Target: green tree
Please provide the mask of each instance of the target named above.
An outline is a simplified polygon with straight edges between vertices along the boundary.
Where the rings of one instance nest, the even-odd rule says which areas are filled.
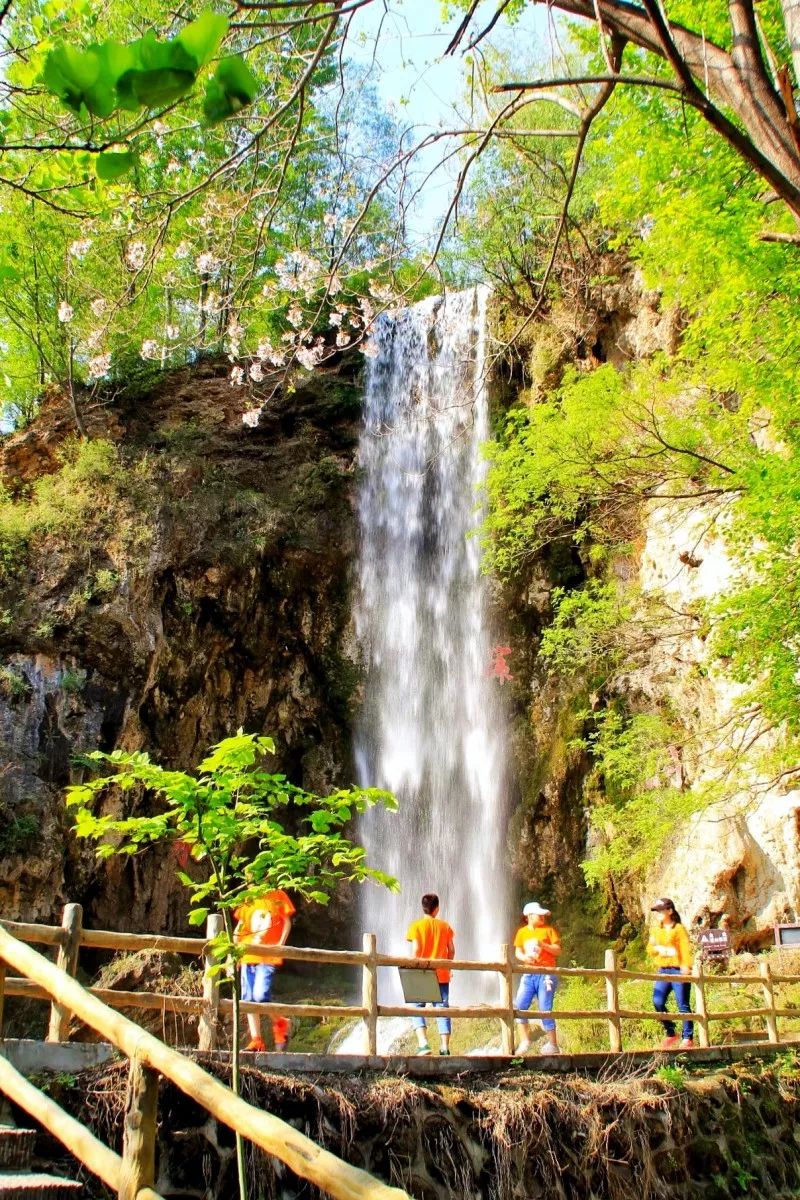
[[[376,789],[340,789],[323,798],[289,784],[283,775],[269,773],[261,766],[266,756],[275,752],[272,738],[239,732],[215,745],[193,773],[163,769],[142,752],[93,752],[85,757],[92,767],[109,767],[111,772],[67,789],[67,804],[74,809],[75,834],[98,843],[97,856],[138,855],[152,845],[179,841],[190,847],[191,858],[206,868],[199,880],[180,870],[178,876],[189,892],[190,924],[203,924],[212,909],[222,913],[225,928],[213,948],[223,963],[235,963],[240,950],[234,943],[234,909],[271,889],[289,889],[313,903],[326,904],[342,880],[360,884],[367,880],[398,891],[397,881],[366,863],[364,850],[345,837],[341,830],[358,814],[377,802],[394,809],[393,797]],[[111,788],[152,796],[156,810],[150,815],[121,817],[98,813],[97,806]],[[233,971],[234,1023],[232,1086],[239,1092],[239,976]],[[236,1137],[241,1199],[246,1200],[243,1139]],[[288,826],[299,819],[300,832],[291,832]]]

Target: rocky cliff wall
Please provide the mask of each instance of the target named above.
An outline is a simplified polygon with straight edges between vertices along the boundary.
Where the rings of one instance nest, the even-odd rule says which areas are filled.
[[[273,733],[277,744],[275,767],[311,789],[350,781],[350,710],[359,670],[350,639],[348,581],[356,545],[352,490],[360,413],[356,364],[346,361],[307,377],[272,398],[255,429],[242,423],[242,392],[228,384],[226,365],[200,364],[105,406],[85,400],[84,418],[93,447],[112,446],[101,466],[81,467],[66,404],[53,394],[33,426],[0,442],[0,478],[8,494],[24,498],[43,479],[57,484],[64,460],[76,462],[64,503],[85,495],[72,529],[48,509],[30,536],[14,541],[7,506],[0,595],[0,902],[4,916],[48,920],[66,899],[84,902],[89,924],[142,931],[180,927],[186,903],[174,880],[174,863],[168,854],[95,866],[91,852],[77,847],[68,832],[60,789],[80,774],[74,755],[91,748],[146,748],[165,765],[189,769],[208,745],[239,728]],[[57,493],[39,502],[56,510],[62,501]]]

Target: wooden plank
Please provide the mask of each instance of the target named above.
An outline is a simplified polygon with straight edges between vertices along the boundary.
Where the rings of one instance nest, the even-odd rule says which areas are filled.
[[[143,1064],[159,1071],[220,1121],[281,1160],[301,1178],[309,1180],[338,1200],[411,1200],[403,1190],[390,1187],[362,1170],[344,1162],[271,1113],[257,1109],[238,1096],[191,1060],[165,1044],[122,1015],[102,1003],[31,948],[0,929],[0,957],[65,1003],[78,1017],[131,1058],[138,1056]]]
[[[6,975],[5,986],[5,992],[6,996],[21,996],[31,999],[51,1000],[49,994],[42,988],[35,984],[31,981],[18,976]]]
[[[503,1019],[507,1012],[506,1008],[495,1006],[467,1007],[450,1006],[447,1010],[446,1015],[453,1018],[494,1018]],[[553,1010],[553,1018],[559,1020],[590,1020],[607,1021],[613,1014],[608,1010],[586,1010],[566,1011],[560,1010]],[[407,1006],[379,1005],[379,1013],[380,1017],[411,1016],[419,1015],[419,1009]],[[527,1020],[536,1020],[535,1015],[529,1010],[513,1009],[514,1015]]]
[[[630,1010],[621,1008],[619,1012],[620,1017],[627,1020],[655,1020],[663,1022],[668,1021],[675,1021],[677,1016],[681,1021],[686,1020],[696,1021],[698,1018],[698,1014],[694,1012],[684,1014],[672,1012],[660,1013],[653,1010]],[[713,1019],[717,1014],[708,1014],[709,1019]]]
[[[177,1013],[198,1013],[202,1011],[203,1001],[201,996],[175,996],[160,993],[134,992],[100,988],[89,988],[84,989],[114,1009],[129,1008],[143,1009]]]
[[[119,1200],[136,1200],[141,1188],[152,1188],[155,1181],[155,1159],[157,1126],[158,1072],[144,1065],[137,1055],[131,1059],[129,1072],[123,1133],[123,1151],[118,1192]]]
[[[368,1055],[377,1056],[378,993],[377,988],[377,954],[376,935],[372,933],[365,933],[363,937],[363,951],[367,959],[362,968],[362,1006],[365,1011],[365,1051]]]
[[[710,1046],[710,1042],[705,985],[705,970],[702,956],[698,955],[694,963],[694,971],[698,980],[695,986],[695,1002],[698,1013],[697,1021],[698,1027],[698,1039],[700,1047],[704,1049]]]
[[[6,966],[4,962],[0,961],[0,1043],[2,1043],[4,1036],[4,1005],[5,993],[6,971]]]
[[[619,1053],[622,1049],[622,1041],[621,1022],[619,1014],[619,1003],[616,954],[612,947],[605,951],[605,966],[607,973],[605,982],[607,1007],[612,1014],[609,1018],[609,1046],[612,1053]]]
[[[367,1019],[367,1009],[361,1006],[310,1005],[273,1002],[260,1003],[241,1001],[239,1010],[243,1013],[252,1013],[267,1017],[277,1016],[302,1017],[341,1017]],[[233,1011],[233,1000],[223,999],[220,1003],[220,1011],[227,1014]]]
[[[56,965],[72,977],[76,976],[77,970],[82,922],[82,905],[70,903],[63,908],[62,925],[64,937],[58,949]],[[67,1040],[71,1013],[64,1005],[54,1001],[51,1006],[48,1031],[46,1040],[50,1042],[61,1042]]]
[[[64,930],[59,926],[50,926],[7,920],[0,920],[0,927],[7,929],[12,935],[26,942],[48,945],[60,945],[64,939]]]
[[[513,975],[514,961],[514,949],[510,944],[504,944],[501,948],[504,961],[504,969],[501,979],[501,994],[503,1014],[501,1018],[501,1047],[504,1054],[514,1054],[515,1037]]]
[[[198,1028],[198,1048],[203,1051],[213,1050],[217,1044],[219,1030],[220,1002],[219,976],[216,970],[217,962],[215,955],[207,952],[204,957],[203,1005]],[[210,914],[206,921],[206,938],[209,943],[221,932],[224,926],[222,914]]]
[[[779,1037],[775,1009],[775,1000],[773,982],[771,978],[769,962],[762,960],[759,964],[759,969],[765,1004],[768,1010],[765,1018],[769,1042],[776,1045],[779,1041]]]
[[[205,939],[162,935],[150,935],[134,933],[123,933],[101,930],[83,930],[80,946],[101,949],[132,951],[143,950],[154,952],[168,952],[198,956],[202,956],[205,946]]]
[[[122,1159],[79,1122],[65,1112],[51,1099],[40,1091],[12,1066],[8,1060],[0,1056],[0,1090],[45,1128],[49,1133],[66,1146],[72,1154],[114,1191],[118,1190],[122,1164]]]

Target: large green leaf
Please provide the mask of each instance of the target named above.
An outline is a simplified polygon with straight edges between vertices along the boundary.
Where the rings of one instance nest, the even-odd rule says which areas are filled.
[[[62,45],[50,52],[46,57],[43,75],[44,84],[74,111],[79,113],[84,105],[90,113],[99,116],[108,116],[114,109],[113,84],[103,74],[101,60],[93,50],[80,51],[69,45]]]
[[[203,103],[203,112],[207,123],[213,124],[233,115],[252,102],[258,90],[258,82],[241,55],[224,58],[219,64],[215,73],[208,82]]]
[[[180,33],[177,40],[194,60],[198,69],[204,66],[213,58],[228,30],[229,24],[227,18],[210,10],[206,9]]]
[[[117,86],[118,99],[121,107],[134,111],[140,107],[153,107],[171,103],[183,96],[191,89],[195,81],[195,73],[191,70],[179,70],[169,67],[163,67],[147,70],[135,70],[126,72],[120,79]]]
[[[116,152],[108,151],[98,155],[96,161],[96,171],[98,178],[107,182],[116,180],[128,171],[134,165],[135,157],[131,151]]]

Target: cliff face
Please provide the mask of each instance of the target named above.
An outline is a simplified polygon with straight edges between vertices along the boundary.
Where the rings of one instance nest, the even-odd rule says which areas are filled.
[[[501,592],[508,626],[516,717],[514,747],[521,792],[510,835],[514,869],[527,890],[564,906],[585,892],[580,862],[594,853],[587,811],[605,786],[579,742],[587,732],[586,711],[602,716],[605,706],[620,705],[629,713],[667,713],[676,733],[668,778],[640,780],[645,790],[665,785],[684,798],[675,807],[689,814],[675,821],[651,865],[625,879],[610,879],[605,898],[605,934],[640,929],[654,896],[671,894],[688,925],[729,925],[737,946],[754,948],[772,942],[774,923],[797,921],[800,909],[800,793],[793,780],[770,771],[769,750],[779,736],[758,713],[748,716],[739,703],[743,691],[709,651],[703,605],[724,595],[737,573],[715,508],[699,497],[697,502],[669,505],[651,502],[630,513],[631,552],[603,572],[566,537],[528,563],[513,584]],[[567,364],[588,373],[603,362],[619,368],[657,352],[673,353],[680,336],[680,313],[661,311],[658,294],[644,291],[636,275],[623,273],[616,283],[602,287],[587,310],[557,306],[529,336],[525,376],[501,400],[533,404],[550,396]],[[571,590],[610,572],[638,597],[635,620],[647,632],[628,665],[610,675],[597,695],[589,695],[584,679],[565,678],[550,671],[537,654],[543,633],[553,618],[552,588]],[[659,819],[654,800],[653,824]]]
[[[68,412],[58,396],[51,396],[35,426],[0,443],[0,466],[6,491],[24,498],[37,479],[57,490],[38,496],[38,524],[25,540],[13,539],[6,509],[0,631],[0,906],[6,916],[43,920],[55,916],[65,900],[82,901],[93,925],[142,930],[180,927],[186,912],[169,855],[95,866],[92,854],[69,837],[60,789],[78,773],[73,757],[83,749],[146,748],[164,765],[190,768],[211,743],[239,728],[272,733],[277,741],[275,766],[310,789],[350,780],[350,706],[359,671],[348,650],[348,578],[356,544],[351,494],[360,411],[355,365],[348,362],[321,372],[271,401],[255,429],[243,424],[241,390],[229,387],[226,367],[207,364],[161,379],[154,388],[105,408],[86,406],[90,449],[99,463],[72,442]],[[59,472],[72,471],[65,493],[76,508],[74,528],[66,527],[57,510]]]

